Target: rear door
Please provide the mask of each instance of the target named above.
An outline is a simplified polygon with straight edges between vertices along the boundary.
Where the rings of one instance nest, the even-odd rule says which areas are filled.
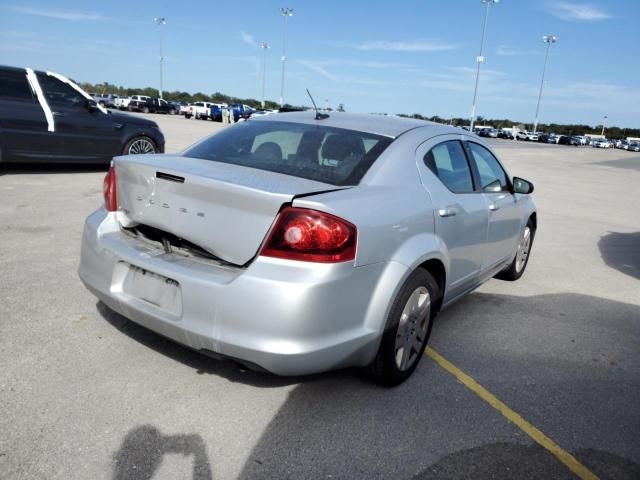
[[[48,124],[43,110],[36,98],[27,79],[25,70],[15,69],[0,69],[0,160],[4,162],[36,161],[48,159],[55,147],[56,140],[54,132],[48,132]]]
[[[459,136],[454,135],[438,136],[422,144],[417,151],[417,163],[422,182],[430,194],[434,210],[436,233],[443,243],[449,257],[448,284],[445,302],[465,292],[476,285],[485,259],[488,224],[488,212],[482,194],[476,190],[471,169]]]
[[[109,114],[96,109],[91,111],[87,107],[87,99],[70,85],[40,71],[37,76],[46,99],[53,113],[58,144],[58,157],[60,161],[69,162],[108,162],[115,155],[120,154],[120,139]]]
[[[489,222],[486,255],[483,270],[490,270],[500,264],[513,259],[519,237],[522,221],[524,204],[518,201],[518,196],[512,193],[511,183],[503,167],[494,155],[485,147],[477,143],[469,141],[466,145],[470,161],[476,170],[478,182],[489,214]]]

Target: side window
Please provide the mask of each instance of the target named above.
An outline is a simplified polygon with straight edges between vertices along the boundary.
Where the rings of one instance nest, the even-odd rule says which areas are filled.
[[[37,76],[42,89],[48,103],[53,106],[70,107],[76,107],[83,106],[86,101],[85,97],[69,85],[61,81],[56,78],[42,73],[38,73]]]
[[[0,71],[0,98],[16,101],[33,102],[33,97],[30,86],[27,80],[25,72],[4,71]]]
[[[506,191],[509,189],[507,177],[504,171],[498,161],[489,150],[476,143],[469,142],[468,144],[474,161],[477,167],[480,177],[481,189],[486,192],[495,192]]]
[[[459,141],[449,141],[440,144],[434,147],[425,155],[424,160],[426,165],[440,180],[448,189],[454,193],[472,193],[474,189],[471,172],[462,146]]]

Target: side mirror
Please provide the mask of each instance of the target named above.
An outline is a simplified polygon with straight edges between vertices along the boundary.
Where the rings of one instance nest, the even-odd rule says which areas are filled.
[[[94,100],[90,100],[88,98],[86,102],[86,107],[89,112],[92,113],[98,110],[97,104]]]
[[[531,194],[534,190],[534,185],[528,181],[518,177],[513,177],[513,193],[526,194]]]

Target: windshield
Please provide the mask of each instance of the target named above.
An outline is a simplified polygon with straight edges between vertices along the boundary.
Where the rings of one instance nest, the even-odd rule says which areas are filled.
[[[240,165],[299,177],[339,186],[358,184],[368,169],[393,140],[391,138],[357,131],[314,125],[283,122],[254,122],[248,121],[226,129],[206,139],[184,152],[184,156]]]

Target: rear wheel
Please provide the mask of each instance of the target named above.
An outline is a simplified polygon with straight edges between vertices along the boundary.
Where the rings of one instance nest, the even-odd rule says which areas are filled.
[[[184,116],[186,119],[190,119],[192,115],[190,114],[184,114]]]
[[[142,108],[142,113],[149,113],[149,108],[145,106],[145,107]]]
[[[423,356],[441,293],[436,281],[429,272],[421,268],[413,272],[401,289],[393,303],[378,353],[372,362],[367,368],[367,374],[376,382],[386,386],[395,386],[406,380],[413,372]]]
[[[496,275],[495,278],[508,281],[514,281],[519,279],[523,274],[528,263],[531,249],[535,234],[534,224],[530,218],[520,238],[515,257],[509,267]]]
[[[154,141],[148,137],[144,136],[138,136],[130,140],[125,146],[123,150],[123,155],[149,154],[156,153],[158,150]]]

